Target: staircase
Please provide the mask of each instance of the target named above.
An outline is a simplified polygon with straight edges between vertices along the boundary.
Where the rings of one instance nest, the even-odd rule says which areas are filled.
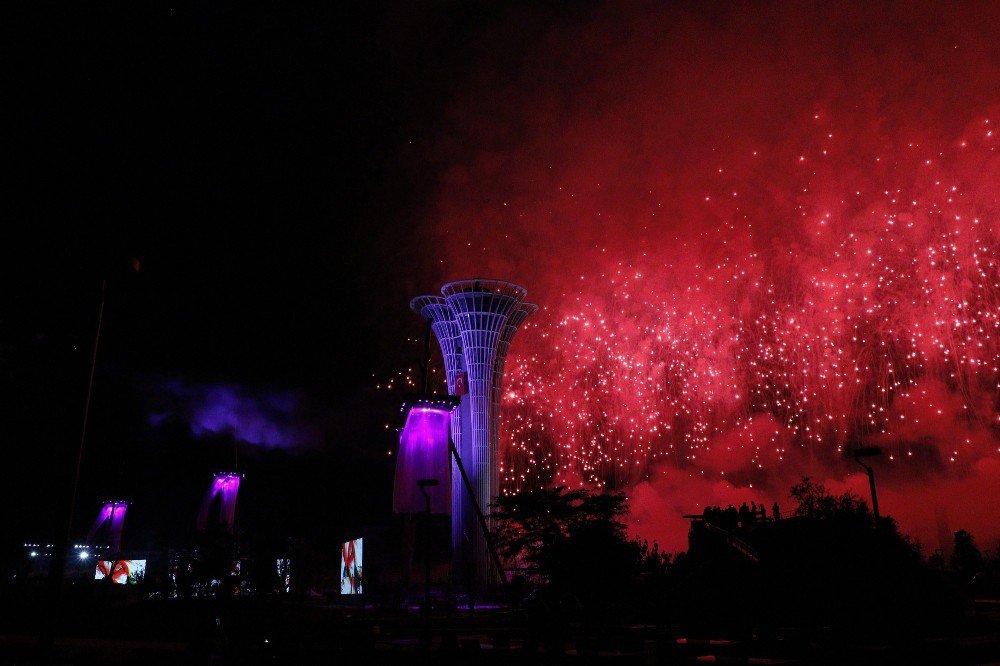
[[[755,563],[759,562],[759,552],[747,543],[725,530],[711,523],[705,522],[704,526],[707,531],[717,535],[727,543],[734,550],[751,561]]]

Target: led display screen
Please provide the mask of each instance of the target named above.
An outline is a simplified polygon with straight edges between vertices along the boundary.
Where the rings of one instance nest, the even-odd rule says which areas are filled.
[[[363,568],[362,561],[363,549],[362,545],[363,539],[360,538],[343,543],[341,558],[341,579],[340,594],[362,594],[362,589]]]
[[[118,560],[116,561],[99,561],[96,566],[95,575],[95,580],[101,580],[106,578],[110,575],[115,584],[136,584],[142,580],[146,569],[146,560]]]

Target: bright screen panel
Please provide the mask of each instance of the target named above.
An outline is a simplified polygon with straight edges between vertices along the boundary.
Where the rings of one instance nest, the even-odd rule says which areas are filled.
[[[340,594],[362,594],[363,566],[363,539],[360,538],[343,543],[341,557],[341,570],[342,574],[340,590]]]
[[[146,568],[146,560],[119,560],[117,561],[99,561],[96,566],[95,575],[95,580],[101,580],[106,578],[110,575],[114,584],[137,584],[144,576]]]

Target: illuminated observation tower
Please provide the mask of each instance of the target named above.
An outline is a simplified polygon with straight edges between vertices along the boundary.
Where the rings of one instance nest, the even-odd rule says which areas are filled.
[[[468,474],[479,506],[486,513],[499,491],[499,413],[504,365],[512,338],[526,318],[538,310],[537,306],[522,302],[528,293],[523,287],[501,280],[471,279],[448,283],[441,289],[443,296],[421,296],[411,300],[411,308],[429,322],[442,351],[449,394],[461,397],[459,406],[452,414],[452,438]],[[479,525],[475,510],[453,460],[452,465],[452,543],[456,569],[456,584],[471,582],[478,587],[493,581],[492,571],[488,566],[486,542]]]

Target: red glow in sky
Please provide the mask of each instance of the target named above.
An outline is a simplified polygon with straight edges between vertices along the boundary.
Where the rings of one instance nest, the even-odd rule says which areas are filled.
[[[452,103],[446,135],[427,138],[427,150],[441,167],[441,185],[428,223],[442,248],[434,258],[444,277],[474,274],[516,280],[543,306],[515,341],[507,369],[501,477],[506,491],[544,482],[582,483],[625,490],[633,498],[633,529],[672,548],[684,547],[683,513],[700,512],[705,503],[787,500],[788,487],[805,474],[867,496],[856,466],[843,453],[859,445],[880,445],[886,453],[877,464],[883,509],[933,550],[947,530],[969,528],[990,548],[1000,533],[993,508],[1000,504],[1000,168],[995,130],[1000,122],[1000,12],[991,4],[951,6],[753,5],[710,11],[610,5],[581,21],[546,24],[521,17],[487,35],[464,95]]]

